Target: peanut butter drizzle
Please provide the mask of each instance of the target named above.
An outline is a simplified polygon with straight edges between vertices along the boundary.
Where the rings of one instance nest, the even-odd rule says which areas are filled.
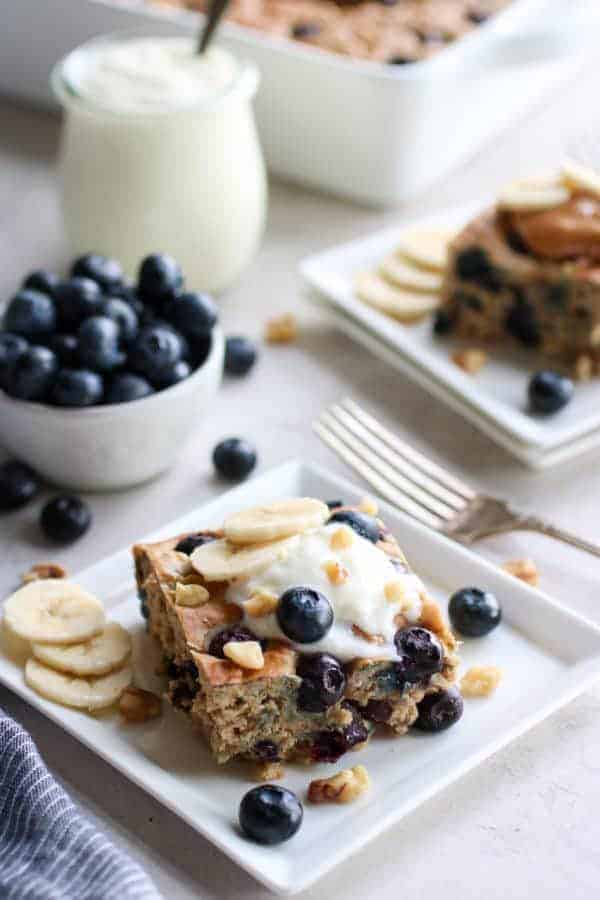
[[[551,209],[533,212],[511,212],[507,216],[509,226],[518,234],[532,253],[541,258],[559,261],[571,259],[583,259],[600,263],[600,197],[579,193],[564,203]]]

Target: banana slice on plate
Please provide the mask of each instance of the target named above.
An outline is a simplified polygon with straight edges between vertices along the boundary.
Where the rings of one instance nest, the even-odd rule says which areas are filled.
[[[390,254],[380,263],[379,270],[381,276],[395,286],[406,289],[420,292],[431,293],[440,292],[442,284],[442,279],[439,273],[418,267],[398,254]]]
[[[68,644],[79,643],[92,637],[103,630],[105,615],[102,602],[79,586],[69,581],[53,579],[33,582],[21,588],[9,597],[4,608],[4,616],[10,628],[19,636],[33,642]]]
[[[31,655],[31,643],[18,635],[12,630],[5,618],[0,623],[0,648],[3,654],[20,665],[24,665],[26,661]]]
[[[507,185],[500,193],[497,199],[497,207],[502,210],[516,212],[541,211],[559,206],[570,198],[570,193],[567,187],[555,176],[539,176],[514,181]]]
[[[82,678],[57,671],[44,665],[35,658],[30,658],[25,666],[25,681],[32,689],[45,698],[65,706],[92,711],[105,708],[115,703],[132,681],[132,669],[128,666],[106,675],[95,678]]]
[[[416,227],[405,230],[400,236],[397,246],[397,251],[419,266],[441,273],[445,270],[447,264],[448,246],[456,232],[447,228],[424,228]]]
[[[319,500],[310,498],[295,498],[277,502],[243,511],[229,517],[224,524],[223,529],[226,539],[237,545],[244,545],[270,542],[319,527],[329,518],[330,513],[326,504]]]
[[[600,196],[600,175],[593,170],[581,164],[571,160],[567,160],[563,165],[561,169],[562,180],[567,187],[573,190],[586,191],[594,194]]]
[[[83,643],[67,645],[63,644],[57,645],[34,643],[32,647],[33,653],[37,660],[59,671],[82,676],[97,676],[106,674],[120,668],[127,660],[131,653],[131,639],[127,630],[117,623],[112,622],[107,624],[101,633]]]
[[[415,322],[429,315],[438,307],[440,300],[439,296],[435,295],[408,291],[391,285],[376,272],[363,272],[358,274],[355,280],[355,288],[357,295],[362,301],[402,322],[408,323]]]
[[[235,579],[248,577],[262,570],[278,560],[284,558],[299,540],[297,535],[265,544],[259,544],[252,546],[237,546],[224,539],[213,541],[197,548],[191,555],[191,561],[194,569],[200,573],[207,582],[216,581],[230,581]]]

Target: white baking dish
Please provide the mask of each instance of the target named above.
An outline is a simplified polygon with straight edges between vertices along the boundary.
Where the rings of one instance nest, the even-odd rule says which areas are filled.
[[[405,67],[393,67],[332,55],[233,25],[223,27],[223,41],[235,52],[255,61],[264,78],[256,104],[259,128],[270,170],[289,179],[369,203],[394,204],[435,181],[577,71],[585,55],[574,30],[566,26],[575,11],[587,5],[587,0],[516,0],[502,13],[430,61]],[[188,32],[198,27],[199,15],[167,7],[152,7],[140,0],[13,0],[4,5],[0,33],[0,92],[48,103],[47,82],[50,68],[67,50],[95,34],[152,23],[155,28]]]

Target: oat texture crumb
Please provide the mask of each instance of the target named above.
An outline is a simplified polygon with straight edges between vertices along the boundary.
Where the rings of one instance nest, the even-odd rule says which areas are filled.
[[[119,712],[126,721],[132,723],[140,723],[157,717],[161,714],[162,708],[162,702],[160,697],[153,693],[139,688],[129,687],[122,694],[119,700]]]
[[[349,803],[354,801],[369,790],[371,782],[368,772],[364,766],[359,765],[352,768],[342,770],[335,775],[325,779],[316,779],[311,782],[308,789],[308,800],[312,803]]]
[[[291,314],[287,314],[271,319],[267,322],[265,330],[265,340],[269,343],[290,343],[296,340],[298,333],[298,325],[295,317]]]
[[[539,583],[539,573],[535,562],[530,559],[526,558],[524,559],[510,560],[503,564],[503,569],[509,573],[532,586],[537,586]]]
[[[281,780],[284,775],[284,769],[280,762],[263,762],[256,765],[254,769],[254,780],[260,782],[271,782]]]
[[[502,672],[498,667],[492,666],[473,666],[465,673],[460,682],[460,688],[461,692],[464,697],[488,697],[497,689],[502,677]]]
[[[47,562],[34,565],[26,572],[21,575],[22,584],[28,584],[34,581],[52,579],[62,579],[67,577],[67,570],[59,564]]]

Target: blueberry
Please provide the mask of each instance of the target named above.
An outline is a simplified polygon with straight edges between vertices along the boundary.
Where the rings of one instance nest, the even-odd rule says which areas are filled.
[[[71,276],[88,278],[96,282],[104,292],[108,292],[121,284],[123,277],[123,271],[120,263],[116,260],[98,254],[88,253],[76,259],[73,264],[71,270]]]
[[[403,676],[407,682],[418,682],[440,671],[443,665],[443,648],[437,636],[427,629],[416,626],[400,629],[393,638],[398,654],[401,658],[401,668]]]
[[[298,693],[297,704],[299,709],[310,712],[321,712],[339,701],[343,695],[346,682],[344,671],[339,661],[328,653],[301,655],[297,668],[297,673],[302,680]]]
[[[213,463],[218,473],[223,477],[229,480],[241,480],[247,477],[254,468],[257,461],[257,453],[253,446],[242,438],[230,438],[222,441],[216,446],[213,452]]]
[[[388,723],[393,711],[392,704],[385,700],[372,699],[367,704],[364,710],[364,713],[368,719],[379,724],[383,724]]]
[[[61,495],[48,502],[42,509],[40,517],[40,526],[45,535],[50,539],[58,543],[69,543],[79,538],[87,531],[91,524],[92,518],[90,510],[86,503],[77,497],[66,495]]]
[[[45,347],[33,345],[20,355],[7,375],[4,387],[8,394],[19,399],[36,402],[41,402],[45,400],[54,380],[58,366],[56,356],[52,351]]]
[[[144,327],[134,342],[129,355],[129,361],[133,369],[148,377],[152,381],[160,378],[160,374],[171,367],[181,359],[184,351],[184,345],[176,333],[170,328],[160,324]]]
[[[170,387],[188,378],[191,374],[192,370],[188,362],[182,359],[176,362],[171,366],[165,369],[161,370],[157,377],[153,381],[154,386],[159,390]]]
[[[548,370],[542,370],[533,375],[528,385],[528,393],[530,408],[537,413],[549,414],[556,413],[568,404],[572,398],[574,391],[573,381],[559,373]]]
[[[401,55],[393,55],[386,60],[389,65],[395,65],[402,66],[410,64],[416,62],[415,58]]]
[[[517,299],[508,311],[504,323],[505,328],[508,333],[526,347],[536,347],[540,344],[541,338],[539,327],[535,310],[531,304],[521,299]]]
[[[99,315],[88,318],[82,323],[78,331],[79,349],[79,357],[84,366],[99,372],[109,372],[121,366],[125,360],[125,356],[121,351],[119,345],[120,334],[118,325],[111,319],[106,316]]]
[[[347,510],[342,510],[331,515],[328,521],[329,523],[336,522],[347,525],[362,537],[374,543],[378,542],[380,538],[380,527],[375,518],[366,514],[357,511]]]
[[[500,606],[494,595],[488,591],[473,587],[469,587],[457,591],[450,597],[448,610],[452,625],[460,634],[471,637],[477,637],[485,635],[491,631],[500,623],[502,615]]]
[[[190,343],[190,361],[194,369],[200,368],[204,363],[208,357],[212,348],[212,336],[208,336],[198,339],[191,339]]]
[[[302,823],[304,808],[294,793],[280,786],[267,784],[258,786],[250,790],[244,795],[239,808],[239,822],[242,830],[246,836],[260,844],[273,845],[286,841],[295,835]]]
[[[225,660],[223,649],[226,644],[230,642],[236,642],[257,641],[258,639],[254,633],[244,626],[235,625],[222,630],[215,635],[210,642],[208,649],[209,654]]]
[[[366,741],[372,731],[372,726],[368,726],[364,719],[358,715],[355,709],[348,702],[344,702],[341,706],[353,712],[352,722],[342,730],[342,734],[344,739],[346,751],[353,747]]]
[[[438,309],[435,315],[433,327],[433,331],[435,335],[440,337],[450,334],[454,326],[454,318],[446,309]]]
[[[154,392],[152,387],[145,377],[128,372],[121,373],[116,373],[111,379],[106,389],[104,401],[107,404],[114,404],[130,402],[138,400],[148,396]]]
[[[189,535],[181,539],[175,547],[175,551],[190,555],[198,547],[215,540],[214,536],[203,533],[198,533]]]
[[[82,277],[75,277],[60,282],[55,292],[58,315],[61,327],[66,331],[76,331],[83,320],[89,317],[101,314],[103,299],[99,285],[91,279]]]
[[[21,289],[12,299],[9,303],[4,318],[4,326],[6,330],[28,337],[32,337],[47,334],[53,331],[56,326],[56,311],[53,299],[39,291],[28,289]]]
[[[60,280],[58,276],[46,270],[35,270],[25,277],[22,287],[27,289],[31,289],[46,294],[47,296],[54,297],[55,292]]]
[[[205,294],[193,292],[187,292],[175,297],[168,305],[168,318],[177,329],[187,336],[198,338],[204,337],[210,334],[218,319],[217,307],[211,297]]]
[[[333,610],[329,601],[322,593],[309,587],[300,586],[288,589],[281,595],[276,613],[279,626],[286,637],[295,642],[304,644],[317,641],[324,637],[331,627],[334,619]]]
[[[320,762],[335,763],[348,749],[344,735],[341,731],[331,729],[318,732],[313,736],[310,752],[311,758],[316,762]]]
[[[183,286],[183,276],[179,265],[174,258],[166,254],[153,254],[146,257],[141,264],[138,277],[138,285],[141,295],[150,302],[159,304],[166,300],[174,298],[181,290]]]
[[[29,346],[24,337],[7,332],[0,332],[0,388],[4,388],[9,374],[13,368],[19,357],[23,355]]]
[[[104,301],[102,309],[102,315],[111,319],[118,325],[121,341],[126,344],[131,343],[137,335],[139,327],[138,321],[138,317],[131,304],[124,300],[118,297],[109,297]]]
[[[56,333],[49,336],[45,341],[45,345],[56,354],[58,361],[61,366],[70,368],[75,367],[79,360],[79,343],[77,337],[71,334]]]
[[[502,280],[499,272],[492,265],[486,251],[479,247],[473,245],[459,252],[456,258],[456,273],[460,279],[477,284],[494,293],[499,292],[502,287]]]
[[[225,351],[225,371],[229,374],[240,376],[247,374],[254,365],[257,358],[257,351],[255,343],[247,338],[239,336],[227,337]]]
[[[64,368],[59,370],[50,393],[50,401],[58,406],[67,407],[85,407],[100,403],[104,392],[104,384],[101,376],[95,372],[87,369]]]
[[[344,506],[344,501],[340,499],[329,500],[325,501],[327,506],[331,511]]]
[[[463,713],[463,701],[458,689],[452,688],[450,689],[428,694],[424,697],[418,705],[418,716],[413,725],[419,730],[432,733],[436,733],[445,730],[455,724],[461,717]]]
[[[11,461],[0,464],[0,511],[5,512],[17,509],[25,505],[37,495],[40,489],[40,484],[36,473],[28,466],[16,461]]]
[[[467,17],[470,22],[476,25],[480,25],[486,22],[489,18],[490,14],[486,12],[477,10],[472,10],[467,13]]]
[[[321,32],[321,27],[319,23],[315,22],[301,22],[294,25],[291,30],[292,37],[299,40],[315,37]]]

